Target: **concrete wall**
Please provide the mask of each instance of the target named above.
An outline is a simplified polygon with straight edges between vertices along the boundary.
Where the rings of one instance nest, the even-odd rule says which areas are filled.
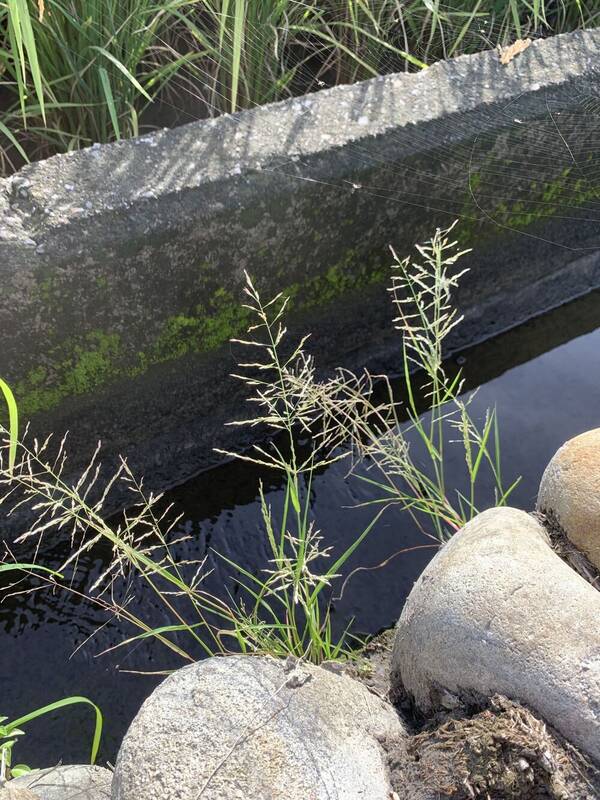
[[[23,412],[38,435],[69,429],[74,466],[81,465],[101,438],[107,463],[123,452],[151,486],[169,486],[213,462],[212,446],[245,444],[222,424],[239,413],[244,393],[229,376],[236,359],[228,340],[244,331],[248,320],[240,305],[244,269],[249,270],[265,297],[282,290],[292,297],[292,328],[313,331],[312,347],[324,369],[340,365],[393,369],[398,366],[398,341],[392,330],[388,286],[391,243],[402,256],[439,225],[460,217],[460,241],[474,248],[458,301],[467,318],[454,341],[456,347],[485,337],[600,284],[600,217],[597,162],[600,31],[590,31],[539,41],[505,67],[494,51],[438,64],[419,74],[388,76],[111,145],[99,146],[28,166],[0,184],[0,374],[13,384]]]

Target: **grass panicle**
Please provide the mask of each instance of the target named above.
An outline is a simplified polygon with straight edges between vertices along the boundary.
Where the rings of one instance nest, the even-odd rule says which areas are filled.
[[[278,472],[284,484],[283,502],[272,508],[261,485],[259,491],[268,562],[257,572],[244,563],[216,553],[236,576],[239,592],[220,591],[218,597],[206,590],[207,562],[181,559],[181,545],[190,537],[179,532],[179,519],[157,494],[147,494],[124,459],[109,481],[104,478],[98,449],[78,480],[71,479],[63,440],[55,448],[52,440],[18,443],[15,463],[6,460],[7,445],[0,452],[0,509],[14,513],[25,507],[34,520],[16,543],[30,544],[36,554],[49,534],[69,540],[69,555],[53,574],[34,571],[35,563],[23,568],[35,582],[75,592],[73,577],[83,556],[99,544],[113,554],[85,594],[125,629],[119,648],[153,638],[184,661],[194,661],[203,655],[232,652],[293,656],[315,662],[351,658],[361,641],[353,634],[351,619],[341,631],[332,622],[331,600],[336,586],[346,587],[348,561],[367,540],[390,505],[398,503],[436,544],[442,543],[485,505],[504,504],[516,482],[505,488],[502,476],[497,415],[492,409],[477,421],[471,411],[472,396],[464,398],[462,374],[447,375],[443,353],[449,334],[462,322],[451,297],[465,271],[456,266],[463,254],[452,237],[452,226],[417,248],[417,257],[395,258],[390,290],[396,313],[405,403],[401,405],[388,378],[340,369],[328,377],[319,378],[307,337],[292,341],[285,325],[288,301],[282,294],[264,303],[250,276],[246,275],[245,306],[254,321],[245,338],[234,343],[250,355],[240,362],[235,378],[246,383],[251,414],[231,425],[258,426],[270,435],[244,453],[218,451]],[[344,459],[350,478],[370,484],[372,521],[338,552],[326,543],[330,532],[320,530],[311,506],[311,491],[317,472]],[[168,624],[157,627],[139,616],[132,601],[142,582],[161,603]],[[117,523],[106,516],[108,501],[117,484],[129,492],[132,504]],[[448,444],[462,448],[468,491],[456,487],[456,475],[448,476]],[[477,492],[484,474],[492,480],[494,491],[481,499]],[[8,550],[4,568],[19,565]]]

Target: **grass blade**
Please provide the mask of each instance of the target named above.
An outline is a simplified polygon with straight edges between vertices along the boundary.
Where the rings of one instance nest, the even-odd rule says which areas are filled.
[[[97,51],[115,65],[116,67],[136,89],[139,93],[145,97],[148,101],[152,101],[152,98],[135,77],[120,60],[115,57],[114,55],[104,48],[99,46],[93,45],[90,49]]]
[[[28,572],[31,571],[42,572],[59,578],[63,578],[63,576],[60,572],[32,563],[18,563],[0,564],[0,573],[12,571],[24,571]]]
[[[115,136],[117,140],[121,140],[121,134],[117,112],[107,70],[103,67],[99,67],[99,76],[104,93]]]
[[[8,433],[9,435],[9,469],[12,473],[16,459],[16,453],[19,429],[19,417],[17,404],[13,392],[5,381],[0,378],[0,392],[4,398],[8,409],[9,419]]]
[[[8,733],[37,718],[44,715],[68,706],[78,704],[83,704],[91,706],[95,712],[95,726],[91,750],[90,763],[94,764],[98,754],[101,739],[103,724],[103,716],[98,706],[88,699],[80,696],[74,696],[57,701],[42,707],[13,721],[6,726]]]
[[[236,112],[239,87],[241,61],[244,38],[244,26],[246,11],[245,0],[236,0],[234,21],[233,42],[232,76],[231,99],[231,111]]]

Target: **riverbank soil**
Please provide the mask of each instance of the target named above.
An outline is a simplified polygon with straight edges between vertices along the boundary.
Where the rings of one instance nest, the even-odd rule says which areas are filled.
[[[400,714],[408,722],[411,735],[401,740],[384,742],[392,784],[399,800],[472,800],[478,797],[493,800],[594,800],[600,796],[600,771],[573,746],[524,707],[499,694],[487,701],[481,700],[465,705],[456,698],[456,707],[425,720],[414,715],[408,697],[395,697]],[[346,670],[380,697],[389,697],[389,665],[395,630],[389,629],[376,637],[365,647],[362,657]],[[554,547],[565,549],[564,540],[554,532]]]

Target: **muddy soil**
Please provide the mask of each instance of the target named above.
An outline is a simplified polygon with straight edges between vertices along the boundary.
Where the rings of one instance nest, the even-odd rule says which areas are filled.
[[[540,800],[598,800],[600,796],[600,770],[559,734],[534,715],[529,709],[498,694],[489,700],[482,698],[462,698],[452,710],[442,712],[426,720],[415,713],[408,697],[400,695],[395,698],[398,710],[406,724],[409,735],[400,741],[383,741],[396,800]],[[373,639],[365,649],[361,658],[345,670],[381,697],[389,699],[389,669],[394,633],[392,628]],[[554,548],[592,583],[597,575],[573,553],[558,532],[553,532],[552,539]]]

